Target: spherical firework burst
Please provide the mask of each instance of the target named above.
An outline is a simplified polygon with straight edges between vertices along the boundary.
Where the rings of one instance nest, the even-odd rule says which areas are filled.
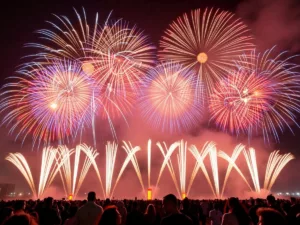
[[[56,61],[50,66],[45,66],[38,64],[30,70],[25,71],[21,71],[25,77],[18,77],[16,81],[6,85],[8,96],[3,99],[1,103],[1,109],[7,112],[3,120],[4,123],[14,123],[11,129],[12,132],[17,128],[19,128],[18,136],[32,134],[34,143],[43,141],[46,143],[55,140],[62,142],[70,136],[71,138],[75,137],[76,133],[90,122],[95,110],[95,105],[92,106],[93,98],[95,97],[94,84],[93,80],[82,72],[81,65],[74,62],[66,61]]]
[[[254,73],[248,73],[244,70],[239,70],[232,73],[225,79],[217,83],[215,87],[214,92],[211,96],[209,108],[211,115],[211,119],[215,121],[223,130],[230,130],[228,131],[235,134],[246,133],[259,122],[264,110],[268,109],[268,104],[273,104],[276,90],[274,90],[274,85],[267,76],[260,76]]]
[[[160,43],[161,48],[159,55],[162,60],[172,60],[197,71],[199,81],[204,83],[208,92],[211,93],[216,82],[223,77],[225,73],[234,67],[234,60],[238,59],[239,55],[248,50],[253,50],[252,38],[248,33],[248,29],[245,24],[235,17],[235,15],[229,12],[211,9],[202,10],[198,9],[193,11],[189,14],[185,14],[172,23],[166,31]]]
[[[158,66],[150,71],[147,77],[144,81],[144,87],[143,94],[140,100],[140,104],[143,116],[153,125],[159,127],[164,131],[179,132],[185,129],[189,129],[198,123],[201,116],[201,100],[196,96],[196,82],[192,73],[178,64],[170,63],[165,63]],[[197,89],[199,91],[203,89]]]
[[[145,73],[154,63],[154,47],[148,43],[148,38],[142,32],[135,27],[130,28],[129,24],[119,19],[118,21],[110,25],[105,26],[97,36],[97,43],[91,51],[96,56],[93,57],[91,62],[95,65],[95,77],[100,85],[106,86],[118,92],[124,92],[128,89],[132,89],[136,93],[138,90],[138,84]]]
[[[275,141],[279,141],[277,130],[283,131],[285,127],[289,128],[292,132],[291,124],[298,125],[296,121],[297,114],[300,110],[300,92],[298,84],[300,80],[300,75],[296,70],[298,66],[290,62],[290,58],[284,58],[283,53],[272,58],[272,49],[261,54],[254,51],[248,55],[243,55],[237,63],[239,70],[229,75],[229,77],[217,85],[214,92],[210,100],[210,110],[212,115],[212,119],[224,130],[228,130],[233,133],[247,133],[250,137],[253,133],[262,134],[266,141],[270,141],[270,136],[274,137]]]

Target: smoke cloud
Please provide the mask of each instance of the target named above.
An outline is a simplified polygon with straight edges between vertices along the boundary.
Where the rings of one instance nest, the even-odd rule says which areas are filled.
[[[296,53],[300,51],[300,2],[297,0],[245,0],[239,6],[238,4],[237,13],[249,26],[252,30],[256,39],[257,44],[260,50],[264,50],[273,47],[275,44],[278,48],[278,50],[287,50],[292,53]]]

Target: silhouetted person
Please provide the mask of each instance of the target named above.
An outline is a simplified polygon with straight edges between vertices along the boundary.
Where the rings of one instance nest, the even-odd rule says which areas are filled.
[[[207,201],[203,200],[201,203],[201,211],[202,209],[200,220],[201,220],[201,224],[204,225],[206,225],[206,221],[209,213],[209,206]]]
[[[250,209],[249,210],[249,215],[254,225],[258,224],[258,223],[259,219],[258,221],[257,211],[259,208],[263,206],[262,201],[259,199],[255,199],[257,200],[252,199],[251,202],[252,204],[250,205],[252,205]]]
[[[110,205],[108,206],[107,206],[102,215],[100,221],[98,225],[121,225],[121,215],[118,211],[116,206]]]
[[[145,225],[154,225],[158,224],[157,213],[156,215],[156,210],[153,204],[148,204],[146,211],[144,215],[144,219]]]
[[[286,222],[282,214],[276,210],[272,208],[259,208],[257,212],[257,213],[259,217],[259,221],[258,225],[285,225],[286,223]]]
[[[77,223],[76,218],[75,216],[78,210],[78,207],[76,206],[71,206],[69,209],[69,218],[65,220],[67,221],[64,222],[64,225],[76,225]]]
[[[183,209],[182,208],[181,213],[185,214],[186,215],[192,219],[193,225],[199,225],[199,219],[198,215],[194,212],[193,211],[192,207],[191,209],[191,204],[189,200],[187,199],[189,198],[185,198],[182,203]]]
[[[121,221],[121,225],[125,225],[126,223],[127,214],[127,210],[125,206],[123,201],[118,201],[117,203],[117,207],[119,212],[121,215],[122,220]]]
[[[17,200],[14,205],[14,215],[18,215],[25,214],[25,210],[26,204],[24,200]]]
[[[276,210],[282,214],[282,215],[286,215],[285,214],[283,210],[277,203],[275,197],[271,194],[272,195],[268,195],[267,198],[267,203],[268,207],[272,208]]]
[[[209,213],[210,224],[213,225],[221,225],[222,219],[222,213],[219,209],[219,208],[218,204],[214,203],[212,211],[211,209]]]
[[[297,202],[296,198],[292,197],[291,198],[291,206],[290,208],[287,212],[288,224],[291,225],[298,225],[298,223],[296,217],[299,212],[300,214],[300,204],[298,203]]]
[[[100,206],[95,203],[96,197],[96,193],[94,192],[89,192],[88,195],[87,200],[88,200],[86,204],[81,207],[76,214],[76,217],[77,225],[95,225],[96,222],[100,220],[102,213],[103,215],[103,210],[101,206]]]
[[[24,214],[15,215],[11,217],[2,224],[4,225],[37,225],[36,221],[27,214],[24,213]]]
[[[162,225],[192,225],[193,223],[191,219],[187,216],[181,213],[180,212],[177,207],[177,201],[178,203],[176,196],[172,194],[168,194],[170,195],[166,195],[163,199],[163,206],[167,216],[162,219],[161,224]]]
[[[51,197],[49,197],[44,200],[44,207],[38,211],[39,217],[39,221],[40,225],[57,225],[61,224],[61,220],[58,207],[54,207],[53,202],[53,198]]]
[[[13,209],[9,207],[5,207],[1,209],[0,210],[0,225],[10,217],[13,215]]]
[[[134,201],[132,204],[132,208],[131,212],[128,213],[126,221],[126,225],[139,225],[144,224],[144,217],[142,213],[138,210],[138,205],[137,201]]]
[[[229,213],[225,213],[222,218],[222,225],[250,225],[251,223],[250,219],[244,208],[242,206],[237,198],[229,198],[228,203],[229,209]]]

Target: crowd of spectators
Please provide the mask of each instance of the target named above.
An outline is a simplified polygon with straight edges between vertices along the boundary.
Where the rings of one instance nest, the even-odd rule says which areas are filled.
[[[27,201],[22,200],[8,201],[0,201],[0,225],[145,225],[215,225],[300,225],[300,201],[294,198],[287,200],[276,200],[274,196],[270,195],[265,199],[256,199],[240,200],[237,198],[230,198],[226,200],[191,200],[187,198],[181,201],[171,194],[167,195],[161,200],[146,201],[142,200],[97,200],[95,192],[89,192],[87,200],[81,201],[57,201],[50,197],[40,200],[35,201],[31,200]]]

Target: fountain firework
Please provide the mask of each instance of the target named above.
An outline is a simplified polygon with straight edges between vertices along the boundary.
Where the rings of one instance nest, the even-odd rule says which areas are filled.
[[[106,184],[104,189],[99,169],[96,160],[99,153],[93,149],[84,144],[79,145],[74,149],[69,150],[66,146],[60,146],[56,149],[51,147],[43,149],[38,192],[36,190],[34,180],[28,163],[23,155],[19,153],[10,153],[6,159],[14,164],[23,175],[32,191],[36,197],[41,197],[49,187],[59,171],[63,185],[66,195],[76,196],[91,166],[95,168],[96,173],[101,185],[103,196],[111,198],[125,170],[131,162],[140,184],[145,195],[149,194],[149,187],[152,196],[151,181],[151,146],[152,142],[150,139],[147,146],[148,178],[148,194],[144,187],[142,172],[141,173],[136,153],[142,150],[139,146],[134,146],[129,142],[123,141],[122,147],[127,155],[123,162],[114,184],[113,183],[117,155],[118,145],[114,142],[108,142],[106,146]],[[203,173],[212,191],[213,195],[217,198],[223,198],[228,179],[232,170],[235,169],[246,183],[250,191],[253,190],[246,177],[236,163],[241,153],[243,152],[250,174],[254,187],[255,193],[261,193],[256,153],[254,148],[246,149],[244,145],[240,144],[235,147],[231,156],[222,151],[218,150],[214,142],[206,142],[200,152],[195,145],[188,146],[184,139],[173,143],[168,147],[166,143],[157,142],[156,145],[160,151],[163,157],[163,161],[159,171],[154,191],[156,192],[164,170],[167,167],[175,186],[178,196],[183,198],[189,195],[191,188],[200,169]],[[282,170],[294,157],[291,153],[281,155],[278,151],[274,151],[269,157],[264,182],[264,189],[270,192],[272,187]],[[218,164],[218,157],[227,161],[228,165],[225,176],[222,189],[220,187]],[[188,185],[186,190],[187,170],[186,166],[189,151],[194,157],[195,161],[195,165],[190,177]],[[178,175],[172,162],[172,155],[178,149],[177,159]],[[212,171],[210,176],[205,164],[205,160],[208,155]],[[81,152],[85,153],[85,159],[80,169]],[[71,157],[74,153],[74,168],[72,175]]]

